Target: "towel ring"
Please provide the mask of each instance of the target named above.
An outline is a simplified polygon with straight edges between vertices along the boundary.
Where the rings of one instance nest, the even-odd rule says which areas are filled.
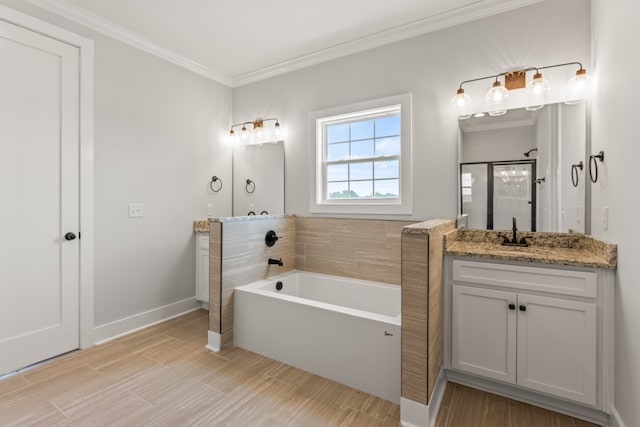
[[[245,191],[248,193],[254,193],[256,186],[255,187],[255,182],[250,179],[247,179],[246,182]]]
[[[598,170],[597,159],[601,161],[602,163],[604,160],[604,151],[600,151],[597,155],[590,155],[589,158],[589,175],[592,182],[592,183],[596,183],[598,179]],[[595,178],[594,175],[593,170],[595,170]],[[593,166],[592,168],[592,164],[593,162]]]
[[[581,160],[578,164],[573,164],[571,167],[571,177],[572,183],[574,187],[578,187],[579,179],[579,174],[578,169],[583,170],[584,166],[584,164]]]
[[[221,179],[216,176],[213,176],[209,185],[211,190],[216,193],[220,191],[222,189],[223,185],[223,183]],[[214,188],[214,183],[217,183],[215,182],[219,182],[219,186],[216,188]]]

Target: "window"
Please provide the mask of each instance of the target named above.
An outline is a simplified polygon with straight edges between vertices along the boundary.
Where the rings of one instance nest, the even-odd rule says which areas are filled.
[[[365,103],[312,113],[313,126],[315,131],[315,183],[311,203],[311,212],[380,214],[411,214],[411,110],[410,95],[401,95]]]

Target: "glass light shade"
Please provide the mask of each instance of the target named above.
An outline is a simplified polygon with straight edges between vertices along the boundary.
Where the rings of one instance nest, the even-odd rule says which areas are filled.
[[[457,113],[459,119],[467,119],[471,117],[471,113],[469,112],[471,101],[471,96],[465,93],[463,89],[461,88],[457,90],[457,94],[452,98],[451,103],[455,109]]]
[[[576,104],[581,102],[590,96],[592,88],[592,77],[586,74],[586,70],[581,68],[576,73],[576,75],[569,80],[566,87],[566,91],[565,104]]]
[[[526,91],[527,101],[528,105],[525,110],[534,111],[541,109],[547,102],[549,90],[549,84],[547,80],[543,78],[541,73],[536,73],[532,81],[527,84]]]
[[[274,128],[273,133],[276,138],[276,139],[280,137],[282,133],[281,127],[279,123],[280,122],[276,122]]]
[[[264,129],[262,125],[258,126],[257,125],[254,129],[254,136],[259,140],[263,138],[264,134]]]
[[[226,141],[228,145],[233,146],[235,143],[235,133],[232,128],[227,135],[227,137]]]
[[[499,81],[495,81],[493,86],[488,92],[486,96],[486,101],[489,115],[494,116],[500,116],[506,114],[508,105],[509,92],[506,88],[501,85]]]
[[[243,126],[242,129],[241,133],[242,137],[243,140],[247,140],[249,136],[248,133],[248,132],[245,126]]]

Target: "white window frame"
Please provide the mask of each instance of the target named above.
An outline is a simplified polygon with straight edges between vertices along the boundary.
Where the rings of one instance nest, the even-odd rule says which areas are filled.
[[[310,171],[312,171],[310,182],[310,213],[384,215],[411,215],[413,206],[412,177],[412,103],[411,94],[407,93],[313,112],[309,114],[310,142],[313,146],[310,157]],[[379,114],[395,106],[399,106],[401,121],[401,146],[399,175],[400,185],[400,191],[399,198],[389,199],[327,199],[326,194],[326,170],[324,162],[325,138],[324,131],[326,123],[359,118],[365,119],[369,115]]]

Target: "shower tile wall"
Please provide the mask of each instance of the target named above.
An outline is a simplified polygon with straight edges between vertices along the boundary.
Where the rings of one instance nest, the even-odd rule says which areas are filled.
[[[382,282],[400,285],[401,279],[401,233],[403,227],[414,222],[398,221],[320,218],[296,217],[296,269],[300,270]]]

